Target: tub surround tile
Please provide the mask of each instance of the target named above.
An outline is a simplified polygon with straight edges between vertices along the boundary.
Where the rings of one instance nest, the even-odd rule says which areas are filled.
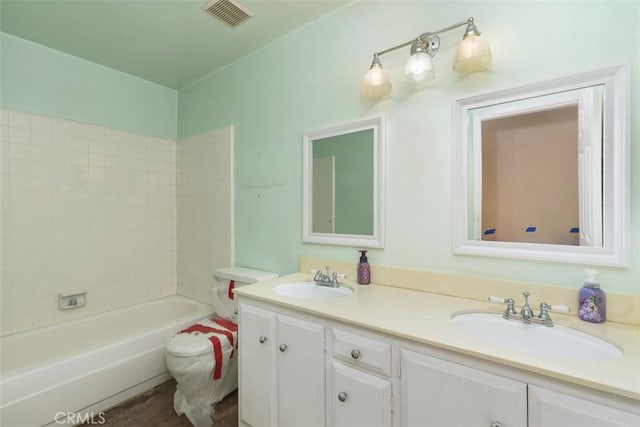
[[[107,310],[176,293],[176,175],[175,141],[124,132],[99,126],[19,111],[1,109],[0,114],[0,173],[2,185],[1,213],[2,239],[2,322],[0,334],[4,335],[86,316]],[[83,308],[61,312],[57,306],[57,293],[78,288],[88,288],[88,304]]]
[[[177,166],[176,206],[177,222],[177,278],[179,294],[207,303],[211,300],[210,289],[214,270],[233,264],[233,191],[232,186],[233,174],[232,170],[233,158],[233,128],[229,125],[212,131],[179,140],[176,146]]]

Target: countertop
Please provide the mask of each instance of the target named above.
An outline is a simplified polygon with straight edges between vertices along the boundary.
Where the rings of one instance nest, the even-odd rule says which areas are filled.
[[[366,286],[347,281],[344,285],[354,290],[353,295],[336,298],[315,300],[286,297],[272,291],[278,284],[304,281],[311,282],[311,274],[297,273],[275,279],[234,289],[237,295],[266,302],[358,326],[400,338],[468,355],[482,359],[636,400],[640,400],[640,327],[631,325],[609,322],[594,324],[581,321],[575,316],[552,313],[554,323],[582,331],[613,343],[623,350],[623,355],[617,359],[604,361],[584,361],[546,357],[491,344],[471,336],[456,327],[450,320],[453,314],[464,311],[503,312],[503,306],[455,297],[373,284]]]

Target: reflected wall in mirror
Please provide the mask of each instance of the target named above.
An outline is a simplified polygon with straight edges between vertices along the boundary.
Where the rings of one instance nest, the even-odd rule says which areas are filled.
[[[629,70],[627,65],[510,90],[463,99],[456,101],[456,150],[454,212],[454,253],[509,257],[607,265],[626,265],[628,260],[629,204],[629,149],[628,94]]]
[[[384,247],[384,124],[382,116],[312,132],[305,134],[303,140],[303,242],[345,245],[363,247]]]

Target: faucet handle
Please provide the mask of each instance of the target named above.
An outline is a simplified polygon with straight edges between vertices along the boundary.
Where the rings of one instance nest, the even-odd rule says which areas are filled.
[[[500,297],[496,296],[489,296],[488,299],[489,302],[493,303],[502,304],[507,302],[507,298]]]
[[[546,311],[551,311],[559,313],[567,313],[571,312],[571,310],[569,306],[565,305],[550,305],[546,303],[542,302],[541,304],[540,302],[540,307],[541,311],[543,310],[543,306]]]
[[[549,305],[549,310],[552,311],[560,313],[567,313],[571,312],[571,308],[569,306],[565,305]]]
[[[511,315],[517,314],[515,308],[515,300],[509,297],[505,298],[494,296],[488,296],[488,300],[493,303],[503,304],[506,303],[507,307],[502,318],[509,319]]]

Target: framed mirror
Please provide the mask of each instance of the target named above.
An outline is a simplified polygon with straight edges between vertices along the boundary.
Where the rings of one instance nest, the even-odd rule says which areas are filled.
[[[385,233],[385,143],[384,120],[382,116],[372,118],[306,133],[303,138],[303,242],[378,248],[384,247]]]
[[[629,139],[629,66],[619,66],[510,90],[461,99],[455,102],[456,147],[454,173],[454,226],[453,235],[454,253],[600,265],[624,266],[628,264],[630,215],[629,188],[630,178]]]

